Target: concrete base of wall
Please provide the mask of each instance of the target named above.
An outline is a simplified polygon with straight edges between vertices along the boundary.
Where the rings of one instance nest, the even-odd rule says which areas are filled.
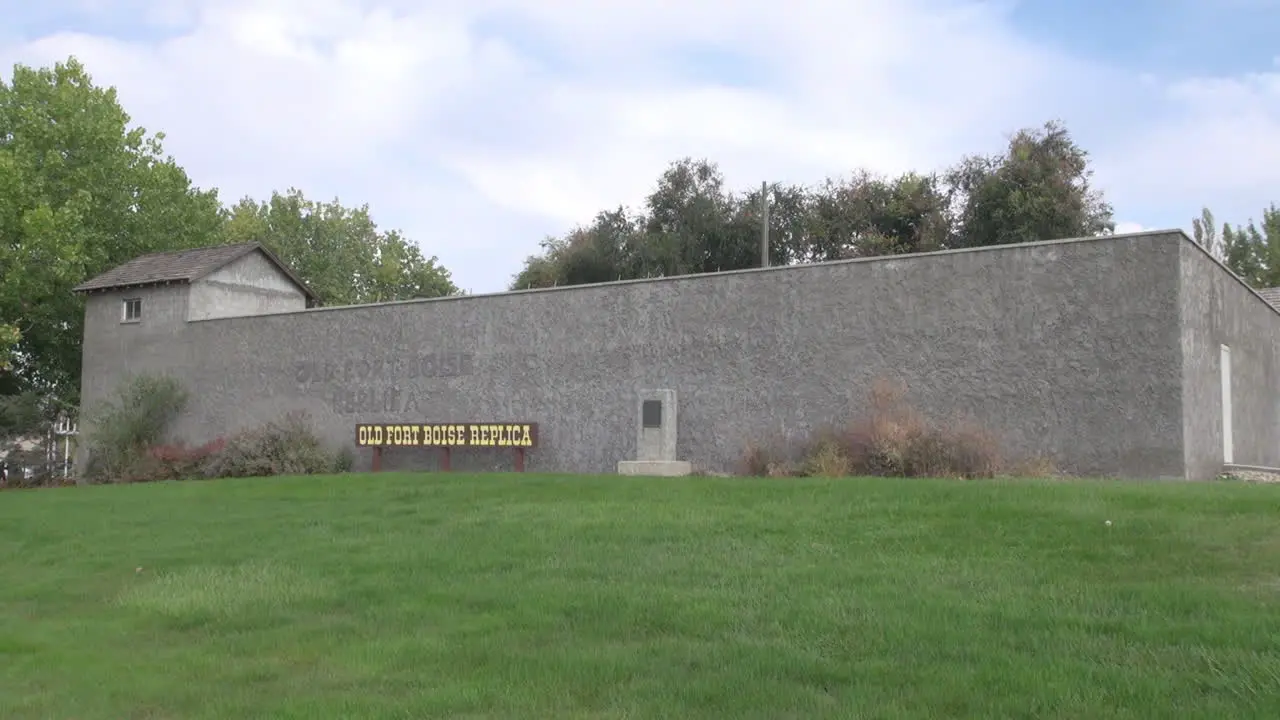
[[[1275,467],[1252,465],[1226,464],[1223,471],[1227,473],[1234,471],[1250,471],[1263,472],[1275,474],[1280,474],[1280,468]]]
[[[618,463],[617,471],[619,475],[640,476],[673,477],[692,475],[692,466],[690,462],[684,461],[622,461]]]
[[[1224,466],[1223,474],[1245,482],[1266,483],[1280,483],[1280,468],[1246,465],[1238,465],[1233,464]]]

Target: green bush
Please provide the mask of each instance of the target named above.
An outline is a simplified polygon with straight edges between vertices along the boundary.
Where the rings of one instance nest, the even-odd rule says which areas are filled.
[[[354,459],[350,451],[331,452],[312,429],[306,413],[292,413],[265,425],[225,439],[219,438],[194,448],[164,442],[167,431],[186,405],[188,395],[177,382],[167,377],[139,376],[123,386],[98,414],[87,440],[89,455],[84,476],[92,482],[141,482],[203,478],[314,474],[349,471]]]
[[[173,421],[179,416],[188,399],[187,393],[176,380],[168,377],[141,375],[124,384],[96,415],[91,433],[87,436],[88,458],[84,474],[87,479],[93,482],[129,480],[134,471],[150,463],[149,449],[161,442]]]
[[[336,454],[334,471],[337,473],[348,473],[353,469],[355,461],[355,455],[351,448],[345,446]]]
[[[295,412],[257,428],[239,433],[227,439],[225,446],[205,462],[203,474],[209,478],[320,474],[342,472],[350,468],[352,460],[350,451],[333,453],[313,430],[307,413]]]

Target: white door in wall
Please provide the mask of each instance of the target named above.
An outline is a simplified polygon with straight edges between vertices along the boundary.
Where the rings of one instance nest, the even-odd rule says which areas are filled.
[[[1220,367],[1222,391],[1222,420],[1223,442],[1223,464],[1230,464],[1234,463],[1233,452],[1232,394],[1231,371],[1231,361],[1230,348],[1222,344],[1221,351]]]

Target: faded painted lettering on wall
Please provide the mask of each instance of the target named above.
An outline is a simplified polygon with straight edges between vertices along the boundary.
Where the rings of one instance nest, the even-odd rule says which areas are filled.
[[[414,387],[409,383],[474,375],[476,358],[470,353],[445,352],[374,359],[364,358],[333,362],[305,359],[294,363],[294,381],[305,394],[326,399],[335,415],[353,415],[367,413],[388,413],[405,414],[419,412],[428,407],[430,392],[426,387]]]

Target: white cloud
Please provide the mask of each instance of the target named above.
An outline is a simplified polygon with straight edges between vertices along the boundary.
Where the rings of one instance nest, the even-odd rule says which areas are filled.
[[[768,180],[812,182],[861,167],[887,172],[938,168],[965,153],[998,149],[1010,130],[1061,117],[1097,158],[1100,184],[1134,227],[1185,225],[1204,203],[1225,219],[1258,212],[1280,180],[1280,85],[1275,74],[1235,78],[1161,78],[1158,73],[1128,73],[1026,42],[1011,30],[1000,4],[944,0],[697,1],[464,0],[133,0],[132,9],[149,30],[123,39],[72,32],[45,34],[0,49],[0,61],[45,64],[77,54],[101,83],[116,85],[126,107],[143,126],[167,131],[166,146],[203,186],[218,186],[227,200],[297,186],[318,200],[339,196],[348,204],[368,203],[381,225],[400,228],[453,269],[460,283],[474,290],[498,290],[545,233],[560,232],[606,207],[639,201],[668,161],[685,154],[718,160],[737,188]],[[720,56],[720,67],[695,71],[694,52]],[[714,82],[717,76],[746,76],[754,82]]]
[[[1165,90],[1164,112],[1154,113],[1146,124],[1125,129],[1127,142],[1102,159],[1116,204],[1156,209],[1175,208],[1183,214],[1174,221],[1186,226],[1205,204],[1211,207],[1220,219],[1236,222],[1258,214],[1267,203],[1280,201],[1280,109],[1280,73],[1263,73],[1234,78],[1192,78],[1170,84]],[[1168,215],[1161,213],[1150,220],[1168,224]]]

